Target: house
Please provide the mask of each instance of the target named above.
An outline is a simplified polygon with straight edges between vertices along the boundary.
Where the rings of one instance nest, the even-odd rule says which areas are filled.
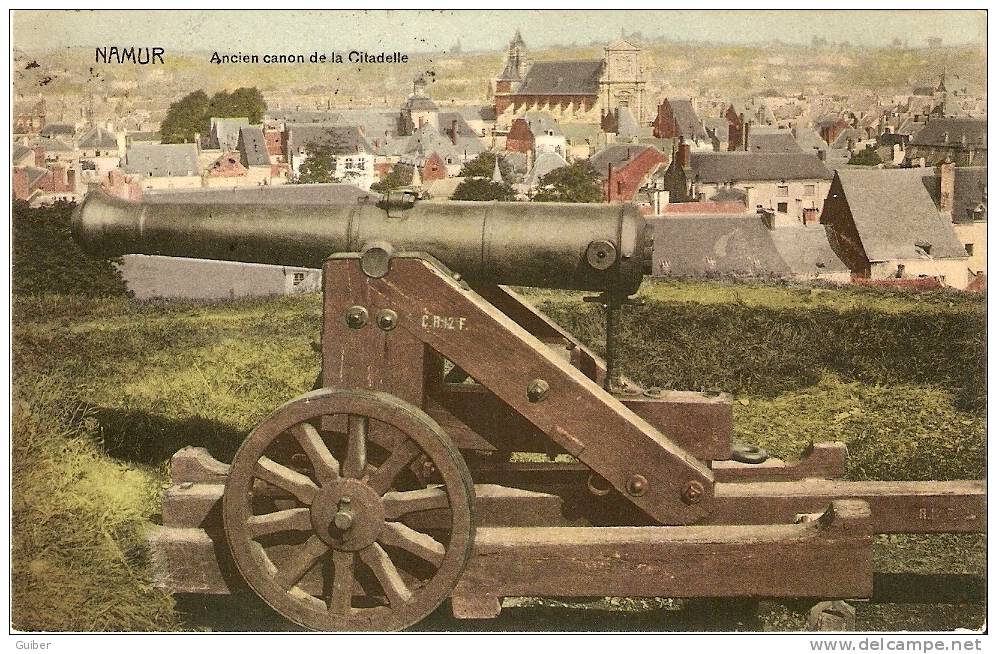
[[[210,120],[210,128],[207,148],[228,151],[236,150],[237,148],[241,128],[250,125],[249,118],[222,118],[212,117]]]
[[[198,161],[199,150],[196,144],[145,144],[133,143],[127,147],[121,165],[123,171],[134,176],[143,189],[192,188],[197,188],[202,185]]]
[[[684,201],[683,197],[696,201],[711,201],[730,200],[737,196],[734,192],[743,192],[746,206],[750,208],[763,208],[774,213],[776,227],[816,225],[832,173],[817,156],[804,153],[706,152],[689,152],[688,167],[674,173],[665,187],[676,201]]]
[[[287,143],[288,163],[294,176],[299,175],[301,166],[309,157],[309,148],[327,146],[331,148],[333,159],[332,168],[337,180],[353,184],[366,191],[374,181],[374,152],[358,126],[333,126],[325,124],[292,124],[287,127]]]
[[[986,274],[987,264],[987,167],[958,167],[949,161],[938,166],[934,178],[929,178],[929,191],[943,217],[951,221],[957,237],[964,247],[969,258],[968,266],[973,275]]]
[[[117,135],[109,130],[99,126],[92,126],[83,132],[77,141],[77,150],[79,151],[81,172],[84,183],[92,183],[104,178],[112,171],[119,167],[121,158],[124,151],[123,144],[124,138],[119,139]]]
[[[544,153],[555,153],[564,159],[567,153],[567,144],[566,139],[557,121],[549,112],[527,112],[525,116],[514,120],[507,136],[505,149],[529,155],[529,160],[533,161]]]
[[[925,165],[934,166],[948,159],[958,166],[982,165],[986,163],[987,153],[987,120],[982,118],[932,118],[912,137],[907,149],[907,161],[911,163],[923,160]]]
[[[630,202],[634,200],[638,192],[658,169],[668,161],[667,157],[653,146],[614,144],[605,147],[590,158],[589,162],[595,169],[602,181],[603,197],[606,202]]]
[[[712,149],[712,142],[708,136],[703,123],[697,114],[691,99],[665,98],[658,107],[657,115],[653,123],[653,135],[657,138],[682,138],[693,147],[700,149]]]
[[[15,145],[12,154],[12,196],[16,199],[30,202],[34,206],[61,201],[78,201],[81,197],[76,168],[60,162],[46,162],[46,156],[42,147],[29,148]]]
[[[802,153],[803,150],[790,131],[769,127],[758,126],[751,130],[747,143],[747,151],[758,153]]]
[[[525,44],[518,30],[508,46],[502,71],[493,81],[493,93],[497,127],[503,131],[509,128],[513,119],[524,115],[527,111],[542,109],[550,112],[561,122],[585,122],[598,124],[606,114],[614,114],[617,107],[628,107],[641,125],[647,119],[644,98],[646,79],[642,64],[642,48],[622,39],[612,43],[605,48],[602,59],[530,62]]]
[[[554,170],[568,165],[563,156],[555,152],[545,152],[537,157],[533,165],[524,177],[522,184],[516,185],[518,191],[524,195],[528,195],[535,191],[539,185],[540,179]]]
[[[967,251],[957,237],[950,220],[941,215],[929,192],[932,175],[923,169],[841,169],[836,171],[821,214],[821,223],[829,228],[831,246],[856,278],[878,280],[908,280],[922,278],[935,278],[947,286],[964,289],[969,282]]]

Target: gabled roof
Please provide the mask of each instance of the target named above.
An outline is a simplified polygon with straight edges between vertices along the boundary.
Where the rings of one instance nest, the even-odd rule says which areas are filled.
[[[941,216],[929,193],[928,187],[933,177],[931,169],[881,169],[866,170],[840,169],[836,172],[836,182],[832,184],[831,195],[835,194],[839,184],[867,258],[871,261],[926,258],[965,258],[967,253],[957,238],[950,222]]]
[[[547,61],[534,63],[529,69],[524,81],[517,90],[516,95],[598,95],[603,66],[603,60],[586,61],[582,59],[573,61]]]
[[[146,176],[199,176],[198,157],[198,150],[194,144],[132,144],[126,149],[123,168],[125,172]]]
[[[621,50],[638,51],[641,49],[639,47],[624,39],[618,39],[607,46],[606,50]]]
[[[618,107],[616,112],[617,122],[616,134],[618,138],[625,141],[640,136],[640,127],[636,119],[628,106]]]
[[[947,146],[954,147],[962,145],[965,136],[965,145],[974,147],[987,148],[987,119],[961,118],[935,118],[925,123],[923,128],[914,135],[911,140],[911,145],[918,146]]]
[[[213,148],[225,150],[235,150],[238,144],[240,128],[250,125],[249,119],[244,117],[230,118],[223,118],[211,117],[211,137],[210,141]]]
[[[815,155],[804,153],[789,154],[783,153],[729,152],[724,153],[704,152],[691,152],[690,157],[690,166],[701,182],[708,183],[791,180],[828,179],[832,178],[832,173]]]
[[[23,168],[26,172],[27,181],[29,190],[35,187],[45,176],[49,174],[49,170],[45,168],[36,167],[32,165]]]
[[[116,135],[103,127],[93,126],[85,131],[78,139],[78,149],[85,149],[116,150],[118,146]]]
[[[565,159],[558,154],[550,152],[539,155],[531,169],[524,178],[523,184],[532,188],[536,185],[543,176],[556,169],[567,166]]]
[[[649,150],[658,151],[655,147],[649,145],[621,144],[613,144],[605,147],[596,153],[589,159],[590,163],[603,180],[609,176],[609,166],[612,165],[614,170],[618,170]]]
[[[22,159],[33,153],[32,149],[20,144],[14,144],[12,150],[12,164],[16,163]],[[34,161],[33,156],[32,158],[32,164]]]
[[[788,130],[763,131],[757,128],[748,131],[748,151],[758,153],[802,153],[803,151],[798,142]]]
[[[527,111],[524,116],[528,128],[534,136],[549,134],[555,136],[563,136],[560,125],[553,115],[545,111]]]
[[[39,133],[43,136],[54,136],[58,135],[67,136],[71,136],[75,135],[75,128],[73,125],[58,123],[50,123],[42,127]]]
[[[294,153],[310,144],[333,146],[334,154],[347,154],[372,151],[371,146],[363,136],[357,126],[343,126],[324,124],[293,124],[287,126],[288,134],[288,151]]]
[[[269,166],[271,162],[266,147],[266,141],[262,128],[257,126],[245,126],[240,129],[238,139],[238,148],[240,155],[240,161],[243,166]]]
[[[34,144],[48,152],[72,152],[74,147],[60,138],[52,137],[48,138],[37,139]]]
[[[682,276],[786,274],[792,272],[775,247],[769,231],[757,215],[699,214],[695,215],[672,215],[658,219],[648,219],[654,228],[654,252],[653,274]]]
[[[828,228],[820,225],[811,225],[800,228],[775,229],[770,231],[770,236],[777,251],[790,270],[796,274],[848,273],[849,269],[832,250],[827,234]]]
[[[690,99],[674,98],[667,98],[666,100],[671,108],[672,113],[678,127],[679,135],[687,139],[700,140],[705,140],[707,137],[702,121],[700,120]]]

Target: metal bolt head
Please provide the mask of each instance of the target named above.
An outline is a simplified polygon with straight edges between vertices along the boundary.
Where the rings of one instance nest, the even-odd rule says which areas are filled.
[[[376,322],[379,328],[385,331],[392,331],[397,325],[398,321],[398,317],[396,312],[390,309],[383,309],[376,315]]]
[[[533,379],[528,385],[527,390],[527,397],[529,401],[534,403],[542,401],[547,395],[550,389],[549,384],[543,379]]]
[[[628,493],[633,496],[641,496],[645,494],[649,487],[649,483],[645,477],[635,473],[628,478],[626,486]]]
[[[690,505],[695,504],[700,502],[705,494],[705,490],[702,484],[698,481],[693,480],[686,483],[681,493],[681,498],[683,502]]]
[[[342,531],[349,530],[353,523],[353,513],[351,509],[351,497],[344,497],[340,499],[338,512],[333,516],[333,523],[336,528]]]
[[[359,329],[366,325],[369,316],[366,308],[358,305],[353,305],[346,311],[345,318],[346,324],[353,329]]]

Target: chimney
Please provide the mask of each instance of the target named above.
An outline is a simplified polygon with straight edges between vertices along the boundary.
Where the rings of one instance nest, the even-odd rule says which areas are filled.
[[[45,163],[44,150],[41,146],[37,146],[33,148],[34,156],[34,165],[37,167],[45,167]]]
[[[27,171],[23,168],[18,167],[13,169],[12,174],[12,191],[15,198],[21,200],[27,200],[29,196],[29,192],[27,175]]]
[[[607,181],[607,185],[606,202],[612,202],[613,198],[613,165],[614,164],[610,163],[608,168]]]
[[[449,131],[450,139],[453,145],[457,145],[458,122],[455,118],[451,123],[451,127]]]
[[[955,166],[949,157],[946,160],[938,165],[937,172],[940,182],[940,190],[939,211],[947,217],[950,221],[954,219],[953,211],[954,207],[954,176]]]
[[[71,168],[67,172],[67,185],[68,189],[72,192],[76,192],[77,188],[76,183],[76,170]]]
[[[679,157],[677,162],[679,167],[684,170],[690,168],[690,145],[684,141],[684,137],[680,137],[677,156]]]
[[[750,122],[746,122],[743,126],[743,148],[746,152],[749,148],[749,140]]]

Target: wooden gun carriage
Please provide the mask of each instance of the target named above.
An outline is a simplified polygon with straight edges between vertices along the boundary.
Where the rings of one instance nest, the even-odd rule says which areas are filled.
[[[629,207],[485,203],[420,203],[395,195],[374,206],[293,203],[265,209],[243,204],[176,204],[164,196],[139,206],[91,192],[75,219],[74,234],[87,249],[106,254],[143,253],[323,267],[322,373],[317,388],[280,406],[245,439],[230,465],[217,461],[201,448],[187,448],[174,455],[160,525],[149,537],[161,585],[176,593],[227,593],[247,586],[280,613],[303,627],[319,630],[395,630],[415,624],[448,599],[457,618],[497,617],[504,597],[551,596],[863,598],[873,591],[873,534],[985,531],[985,482],[845,482],[846,450],[841,443],[814,443],[798,462],[734,457],[729,395],[645,389],[615,373],[613,332],[620,307],[637,289],[650,256],[651,235],[636,210]],[[506,284],[597,290],[607,313],[607,363],[527,302]]]

